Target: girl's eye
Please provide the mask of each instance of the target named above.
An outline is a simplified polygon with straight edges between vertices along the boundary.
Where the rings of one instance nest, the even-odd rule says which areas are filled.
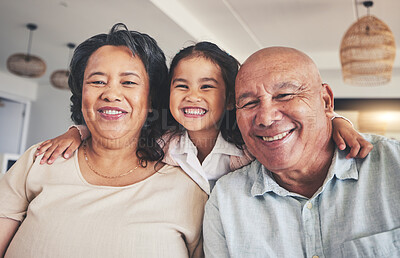
[[[179,84],[174,86],[176,87],[174,88],[188,89],[188,86],[187,85]]]
[[[202,84],[201,89],[204,89],[215,88],[215,86],[211,85],[203,85]]]

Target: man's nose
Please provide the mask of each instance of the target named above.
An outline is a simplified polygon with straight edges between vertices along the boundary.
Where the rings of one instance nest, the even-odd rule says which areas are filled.
[[[258,126],[259,127],[267,127],[280,120],[284,117],[283,116],[279,103],[274,103],[271,101],[261,101],[260,105],[257,111],[253,121],[254,125]]]

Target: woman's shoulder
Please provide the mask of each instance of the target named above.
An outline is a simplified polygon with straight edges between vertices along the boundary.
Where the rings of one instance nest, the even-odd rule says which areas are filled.
[[[165,183],[171,183],[174,185],[170,185],[176,188],[177,190],[181,189],[183,191],[187,191],[189,190],[197,192],[206,196],[208,195],[198,186],[196,182],[185,173],[181,168],[177,166],[173,166],[166,164],[164,164],[164,165],[161,169],[156,172],[162,175],[161,180]]]

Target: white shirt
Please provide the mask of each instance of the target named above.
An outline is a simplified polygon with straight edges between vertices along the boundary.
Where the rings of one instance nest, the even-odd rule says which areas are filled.
[[[231,156],[243,157],[245,155],[243,151],[238,148],[232,143],[227,142],[219,132],[215,145],[211,152],[207,156],[201,164],[197,157],[198,151],[196,147],[190,139],[186,130],[176,141],[171,141],[168,150],[170,157],[209,195],[217,179],[231,171],[230,166],[230,160]]]

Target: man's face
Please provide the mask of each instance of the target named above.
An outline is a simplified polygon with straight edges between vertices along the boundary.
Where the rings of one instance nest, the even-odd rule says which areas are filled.
[[[236,82],[237,121],[244,140],[250,152],[268,169],[274,172],[304,169],[318,161],[318,154],[327,148],[331,133],[330,121],[326,115],[326,101],[333,101],[329,86],[322,86],[318,75],[309,71],[312,66],[294,61],[288,56],[287,58],[281,56],[276,58],[272,57],[258,59],[243,65],[238,75]]]

